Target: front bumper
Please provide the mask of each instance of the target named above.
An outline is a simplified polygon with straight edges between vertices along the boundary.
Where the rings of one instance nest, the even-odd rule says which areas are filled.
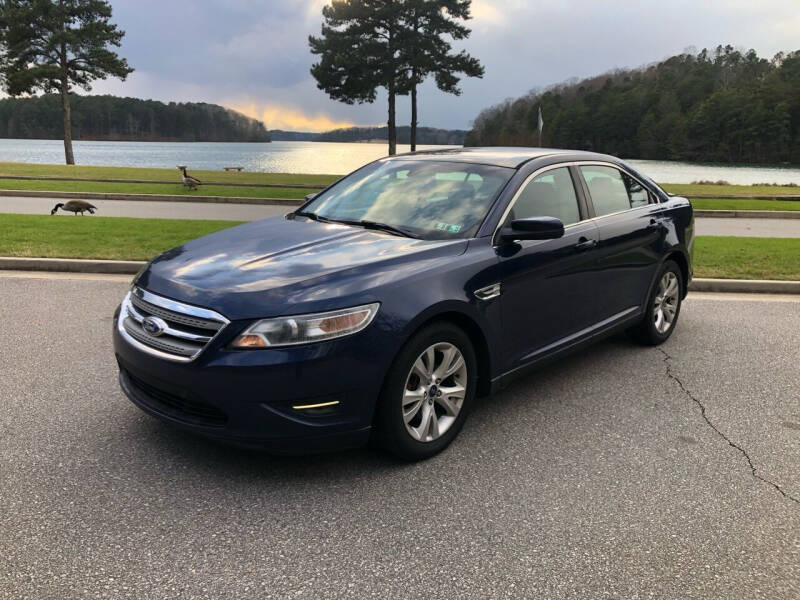
[[[233,324],[193,361],[185,363],[166,360],[142,351],[120,335],[115,319],[113,341],[120,372],[119,377],[121,388],[132,402],[149,414],[183,429],[208,437],[244,446],[261,448],[276,452],[307,453],[361,446],[368,440],[375,405],[391,358],[391,343],[373,326],[351,336],[327,342],[285,348],[244,351],[228,351],[225,346],[246,324]]]

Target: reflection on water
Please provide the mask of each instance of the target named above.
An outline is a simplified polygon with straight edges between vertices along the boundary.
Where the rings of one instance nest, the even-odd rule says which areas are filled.
[[[285,142],[257,143],[110,142],[76,141],[74,147],[76,163],[83,165],[123,166],[134,167],[173,168],[177,165],[186,165],[191,169],[221,170],[225,167],[242,166],[247,171],[326,174],[344,174],[385,155],[387,151],[387,144],[352,143]],[[0,139],[0,161],[57,164],[64,164],[63,142],[56,140],[26,140]],[[411,147],[398,144],[398,152],[408,152]],[[440,149],[444,146],[419,146],[419,149]]]
[[[109,142],[75,141],[74,147],[77,164],[95,165],[171,168],[179,164],[195,169],[219,170],[229,166],[241,166],[249,171],[326,174],[344,174],[385,155],[387,150],[386,144],[301,142],[243,143],[213,143]],[[662,161],[630,160],[631,164],[656,181],[663,183],[688,183],[699,180],[724,180],[734,184],[771,183],[800,183],[800,167],[781,166],[718,165]],[[63,143],[59,140],[26,140],[0,139],[0,161],[64,164]],[[398,152],[408,152],[409,146],[399,144]],[[443,146],[420,146],[419,149],[435,149]]]
[[[709,164],[643,160],[627,160],[633,167],[645,174],[655,181],[661,183],[691,183],[697,181],[726,181],[731,184],[748,185],[759,183],[787,184],[792,183],[800,185],[800,167],[775,165],[770,166],[732,165]]]

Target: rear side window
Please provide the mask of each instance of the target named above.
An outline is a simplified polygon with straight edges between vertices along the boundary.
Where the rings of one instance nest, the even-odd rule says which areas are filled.
[[[597,216],[605,215],[649,204],[651,200],[651,194],[635,179],[613,167],[593,166],[581,166],[580,169],[589,189],[589,193]]]
[[[579,167],[587,184],[596,215],[601,216],[629,209],[631,206],[627,188],[621,174],[616,168],[592,165]]]
[[[515,202],[511,212],[511,219],[516,219],[545,216],[559,218],[565,226],[580,221],[578,202],[573,183],[568,168],[557,168],[542,173],[527,183]]]
[[[642,186],[639,182],[631,177],[626,173],[622,173],[623,180],[627,189],[631,207],[635,208],[649,204],[651,201],[651,196],[647,189]]]

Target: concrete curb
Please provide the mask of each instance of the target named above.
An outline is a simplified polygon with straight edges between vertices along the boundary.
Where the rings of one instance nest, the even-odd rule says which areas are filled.
[[[800,219],[800,211],[768,211],[746,210],[715,210],[695,209],[694,212],[695,217],[702,218],[750,218],[773,219]]]
[[[676,194],[691,198],[706,199],[739,199],[762,200],[800,201],[800,196],[796,195],[758,195],[736,194],[718,194],[696,193],[692,193],[690,194]]]
[[[84,178],[70,177],[31,176],[13,175],[0,175],[0,180],[46,181],[59,181],[105,183],[136,184],[173,184],[180,185],[180,183],[173,180],[124,179]],[[288,184],[272,183],[251,183],[227,181],[211,181],[203,179],[203,185],[238,187],[302,189],[321,190],[328,186],[318,184],[296,184],[292,183]]]
[[[147,263],[143,261],[130,261],[42,258],[0,257],[0,270],[48,271],[82,273],[123,274],[135,274]],[[777,294],[800,294],[800,281],[739,280],[731,279],[714,279],[694,278],[688,290],[698,292],[764,293]]]
[[[82,259],[40,258],[6,257],[0,257],[0,270],[50,271],[61,272],[84,273],[119,274],[136,274],[147,263],[143,261],[88,260]]]
[[[800,294],[800,281],[766,280],[709,279],[699,278],[694,278],[689,287],[689,291],[702,292],[756,293],[781,294]]]
[[[19,190],[0,190],[0,197],[24,197],[62,199],[105,200],[146,201],[189,202],[231,204],[274,205],[298,206],[304,203],[304,199],[268,198],[231,197],[203,196],[188,196],[145,194],[129,194],[107,193],[41,191]]]

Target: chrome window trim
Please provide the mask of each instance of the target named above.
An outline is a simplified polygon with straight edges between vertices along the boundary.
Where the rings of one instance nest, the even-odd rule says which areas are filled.
[[[596,160],[588,160],[586,161],[570,161],[544,166],[530,174],[523,182],[515,193],[498,222],[492,235],[492,240],[493,246],[496,246],[496,239],[497,235],[517,201],[522,192],[532,179],[550,170],[564,167],[597,166],[610,167],[624,172],[647,190],[652,197],[653,193],[650,188],[633,175],[625,168],[617,164]],[[637,207],[632,207],[624,210],[580,220],[576,223],[570,224],[564,226],[565,230],[586,223],[612,216],[651,207],[651,203]],[[591,198],[589,194],[586,201],[591,202]],[[578,192],[575,189],[576,197]]]
[[[213,311],[171,300],[151,293],[135,286],[126,295],[122,302],[117,323],[117,330],[121,337],[134,347],[143,352],[162,359],[174,362],[188,363],[196,359],[226,327],[230,322],[226,317]],[[132,337],[125,329],[123,323],[130,314],[130,310],[139,315],[130,301],[132,295],[156,306],[179,313],[183,313],[200,318],[221,322],[221,327],[208,340],[203,347],[191,356],[180,356],[168,353],[146,345]]]
[[[577,225],[586,222],[591,222],[606,218],[612,216],[628,213],[646,208],[652,207],[651,203],[637,207],[614,212],[615,213],[609,213],[604,215],[598,216],[583,220],[573,225]],[[565,226],[565,229],[572,226]]]

